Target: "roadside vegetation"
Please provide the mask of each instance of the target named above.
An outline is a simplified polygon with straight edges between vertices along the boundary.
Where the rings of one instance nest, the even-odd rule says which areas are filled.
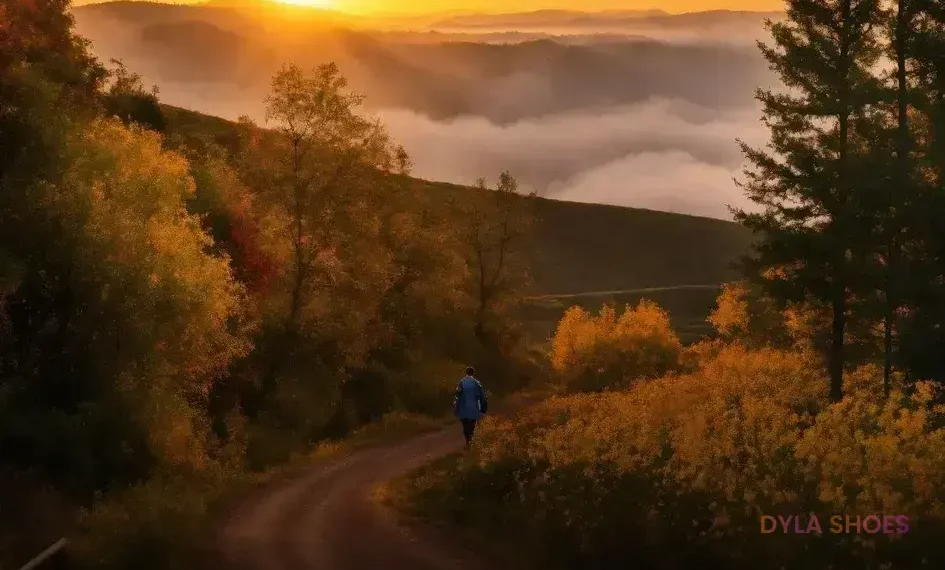
[[[560,321],[552,341],[552,360],[561,393],[514,419],[489,418],[483,423],[474,452],[426,467],[395,484],[387,495],[406,512],[451,524],[515,549],[540,568],[659,568],[904,569],[937,568],[945,564],[945,449],[943,315],[942,215],[945,210],[945,98],[945,23],[941,9],[931,2],[843,0],[835,2],[788,2],[787,20],[772,24],[773,42],[761,50],[791,91],[758,92],[772,136],[765,149],[742,146],[749,164],[741,183],[758,210],[735,214],[759,239],[744,266],[746,279],[724,286],[709,318],[715,337],[682,347],[665,312],[652,302],[596,312],[573,306]],[[908,532],[885,532],[864,520],[870,516],[908,516]],[[761,516],[801,517],[798,533],[792,520],[772,534],[761,532]],[[805,533],[814,514],[820,519],[822,531]],[[840,533],[828,521],[841,515]]]
[[[633,328],[625,323],[639,318],[640,308],[629,308],[615,319],[631,332],[614,325],[612,307],[595,317],[575,311],[563,320],[555,339],[555,361],[564,394],[547,399],[514,419],[487,418],[479,431],[474,452],[434,463],[391,485],[386,497],[397,508],[412,516],[453,524],[486,544],[496,543],[541,568],[608,568],[639,564],[669,569],[702,567],[753,568],[775,558],[781,568],[935,568],[945,560],[938,535],[944,530],[945,434],[939,385],[933,382],[906,383],[898,374],[889,397],[883,394],[882,367],[868,363],[848,370],[844,401],[830,403],[828,375],[821,356],[804,341],[809,329],[798,330],[798,344],[757,344],[758,332],[774,338],[780,331],[753,328],[747,300],[724,294],[714,317],[721,338],[678,349],[660,318]],[[907,514],[911,530],[905,535],[831,534],[827,522],[835,514],[863,517],[873,514]],[[805,515],[818,514],[824,534],[760,533],[760,515]],[[790,330],[794,315],[786,315],[776,327]],[[660,373],[669,353],[674,356],[669,374]],[[655,306],[643,305],[643,312],[660,315]]]
[[[78,568],[179,568],[192,564],[209,518],[237,491],[330,450],[432,428],[448,407],[459,371],[473,362],[498,394],[513,392],[533,376],[533,359],[522,342],[516,302],[528,285],[528,266],[521,262],[533,215],[530,198],[511,199],[517,187],[508,173],[483,184],[476,200],[455,201],[445,206],[411,186],[409,157],[369,115],[334,64],[307,70],[288,65],[273,78],[265,124],[222,122],[201,132],[159,103],[158,95],[119,62],[96,62],[83,39],[74,35],[66,0],[11,1],[0,7],[0,322],[0,566],[18,567],[64,535],[73,541],[70,563]]]

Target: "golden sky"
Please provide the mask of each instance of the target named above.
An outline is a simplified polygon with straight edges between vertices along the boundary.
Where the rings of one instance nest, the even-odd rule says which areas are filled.
[[[671,13],[719,9],[768,11],[783,9],[783,0],[576,0],[289,0],[293,3],[317,5],[357,13],[383,12],[388,13],[422,13],[460,11],[495,12],[503,13],[547,9],[566,9],[588,11],[594,11],[616,9],[648,9],[659,8]],[[77,5],[101,1],[103,0],[74,0]],[[171,3],[198,3],[202,0],[177,0]]]
[[[717,9],[746,10],[781,10],[784,4],[782,0],[641,0],[637,1],[617,0],[425,0],[334,0],[336,8],[354,12],[437,12],[454,11],[511,12],[530,11],[544,9],[566,9],[588,11],[619,9],[649,9],[658,8],[670,12],[682,12]]]

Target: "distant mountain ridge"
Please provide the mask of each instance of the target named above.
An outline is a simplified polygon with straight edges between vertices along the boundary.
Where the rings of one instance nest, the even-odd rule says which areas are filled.
[[[702,24],[644,26],[636,31],[590,29],[511,31],[483,29],[470,33],[428,29],[408,17],[417,27],[376,27],[339,23],[321,12],[280,6],[274,9],[227,7],[220,4],[192,6],[119,2],[74,9],[78,32],[91,40],[93,52],[103,61],[117,58],[160,90],[163,102],[233,119],[244,114],[261,121],[272,75],[288,61],[309,68],[329,61],[337,64],[353,91],[366,96],[366,112],[378,115],[415,158],[416,173],[426,178],[463,183],[490,173],[513,170],[523,187],[550,196],[727,217],[725,206],[741,199],[730,184],[741,157],[734,139],[752,139],[759,130],[754,90],[775,80],[755,45],[762,18],[760,14],[644,15],[632,21],[735,21],[746,17],[748,22],[705,32]],[[539,12],[541,18],[571,17],[571,12]],[[623,19],[623,11],[594,15]]]
[[[751,104],[755,87],[762,84],[768,68],[753,47],[677,45],[614,33],[574,34],[569,41],[539,32],[486,32],[482,38],[506,43],[491,43],[444,32],[418,31],[376,31],[321,21],[322,12],[307,12],[313,19],[287,18],[220,5],[234,0],[211,0],[216,7],[119,2],[75,8],[78,30],[93,41],[93,50],[104,59],[118,57],[156,84],[178,104],[164,84],[216,83],[246,86],[245,98],[260,101],[272,74],[284,61],[306,64],[336,61],[357,91],[365,94],[371,107],[410,109],[438,120],[464,116],[483,116],[498,124],[573,110],[639,103],[653,97],[678,98],[711,108]],[[538,13],[541,18],[558,18],[575,12],[545,12]],[[661,16],[643,16],[639,19],[665,18]]]
[[[588,12],[572,10],[536,10],[538,11],[511,13],[459,15],[442,19],[437,24],[441,26],[484,26],[505,25],[509,26],[522,25],[557,25],[570,23],[577,19],[592,17],[611,19],[640,18],[659,16],[670,16],[670,14],[662,10],[612,10],[597,12]]]
[[[489,15],[454,16],[436,21],[430,27],[434,29],[452,30],[465,29],[512,29],[527,30],[535,28],[556,28],[560,29],[575,28],[585,29],[594,28],[605,30],[622,29],[632,30],[649,28],[712,27],[738,26],[748,24],[761,24],[767,19],[778,19],[784,16],[784,12],[766,12],[715,10],[673,14],[660,10],[616,10],[600,12],[591,12],[555,10]]]
[[[273,0],[208,0],[194,4],[176,4],[148,1],[115,0],[78,6],[75,10],[131,11],[141,13],[163,7],[173,7],[179,10],[209,8],[254,13],[267,12],[270,16],[277,13],[291,14],[294,19],[305,14],[305,20],[322,20],[326,23],[372,28],[379,24],[409,26],[430,30],[490,28],[591,27],[597,26],[609,29],[622,26],[637,27],[654,26],[665,27],[703,25],[736,25],[783,17],[784,13],[775,11],[751,11],[709,10],[673,14],[660,9],[636,10],[614,10],[592,11],[547,9],[524,12],[494,13],[434,13],[426,15],[400,15],[392,14],[372,16],[354,15],[337,10],[312,6],[292,5]]]

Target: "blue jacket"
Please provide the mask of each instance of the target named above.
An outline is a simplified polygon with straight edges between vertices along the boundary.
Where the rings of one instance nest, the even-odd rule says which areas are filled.
[[[459,419],[472,420],[479,420],[483,415],[482,410],[486,401],[486,394],[480,382],[473,377],[465,376],[459,383],[456,390],[456,396],[454,402],[454,410],[455,414]]]

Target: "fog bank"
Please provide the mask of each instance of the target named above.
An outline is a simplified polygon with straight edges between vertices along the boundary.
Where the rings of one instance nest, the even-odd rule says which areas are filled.
[[[637,207],[730,219],[727,206],[745,207],[749,205],[731,179],[739,174],[743,160],[735,141],[737,137],[751,144],[764,144],[768,133],[759,121],[759,109],[728,111],[702,108],[685,102],[655,98],[642,104],[594,112],[588,111],[556,115],[501,126],[476,116],[447,121],[434,121],[409,111],[389,110],[378,113],[396,139],[406,146],[415,162],[415,176],[467,185],[482,176],[494,179],[502,170],[510,170],[525,188],[549,198]]]
[[[163,102],[230,119],[246,114],[260,122],[271,75],[287,60],[308,67],[335,60],[355,91],[368,96],[365,111],[378,115],[412,156],[419,178],[465,184],[509,170],[525,188],[550,198],[656,209],[729,219],[728,206],[748,206],[732,179],[740,173],[742,160],[735,138],[760,146],[768,139],[753,97],[754,88],[770,86],[774,78],[756,48],[743,46],[762,34],[762,20],[771,14],[711,12],[680,15],[620,13],[594,14],[571,13],[506,15],[446,19],[427,26],[454,31],[443,34],[415,29],[392,32],[329,30],[303,23],[289,30],[278,17],[235,11],[141,3],[77,8],[78,30],[93,41],[93,50],[104,59],[118,57],[158,88]],[[547,33],[565,33],[554,40],[515,42],[514,38],[535,40]],[[649,36],[649,40],[630,40],[625,34]],[[510,43],[478,43],[502,38]]]

